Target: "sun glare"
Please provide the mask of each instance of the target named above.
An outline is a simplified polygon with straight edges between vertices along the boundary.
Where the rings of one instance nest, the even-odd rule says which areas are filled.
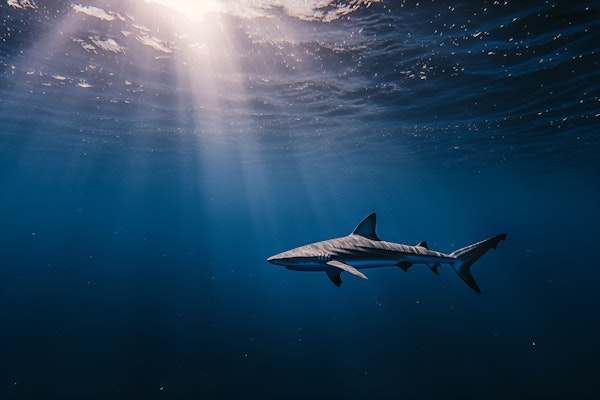
[[[222,6],[219,0],[146,0],[147,2],[161,5],[171,9],[182,14],[189,19],[197,21],[201,20],[210,12],[217,12],[222,10]]]

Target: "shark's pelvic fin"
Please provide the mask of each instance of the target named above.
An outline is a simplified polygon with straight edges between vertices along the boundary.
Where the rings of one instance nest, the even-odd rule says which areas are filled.
[[[413,264],[409,262],[405,261],[401,261],[396,264],[399,268],[400,268],[406,272]]]
[[[345,263],[335,260],[331,260],[326,263],[326,264],[341,270],[346,271],[354,275],[362,278],[366,280],[368,279],[366,275],[365,275],[355,268]],[[331,278],[331,277],[328,272],[328,276]],[[334,283],[336,283],[335,280]],[[341,279],[340,282],[341,284]]]
[[[361,221],[351,234],[359,235],[372,240],[379,241],[380,240],[376,233],[376,213],[371,213]]]

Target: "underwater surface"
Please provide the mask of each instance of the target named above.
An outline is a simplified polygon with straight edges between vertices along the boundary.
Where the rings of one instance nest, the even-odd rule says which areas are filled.
[[[206,398],[319,399],[594,399],[600,397],[600,261],[597,257],[600,217],[600,1],[477,1],[245,0],[188,2],[7,0],[0,3],[0,399]],[[377,234],[384,240],[412,245],[427,240],[430,249],[446,253],[506,231],[507,239],[479,260],[471,270],[484,294],[476,294],[445,264],[437,277],[424,265],[368,269],[368,282],[344,272],[340,289],[322,272],[297,272],[267,263],[267,257],[304,244],[346,235],[370,212],[378,213]]]

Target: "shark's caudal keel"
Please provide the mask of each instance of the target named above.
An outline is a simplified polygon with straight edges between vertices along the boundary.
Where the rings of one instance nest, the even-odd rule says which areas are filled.
[[[506,234],[502,234],[465,247],[448,254],[429,250],[426,242],[422,242],[414,246],[382,241],[376,234],[376,214],[372,213],[365,218],[349,236],[314,243],[303,246],[269,257],[267,261],[273,264],[283,266],[288,269],[299,271],[324,271],[333,283],[338,287],[342,283],[340,274],[345,271],[364,279],[369,279],[359,270],[368,268],[396,266],[406,271],[414,264],[426,264],[436,275],[441,264],[449,264],[464,281],[476,292],[481,292],[470,271],[471,266],[491,248],[495,249],[498,243],[506,238]]]

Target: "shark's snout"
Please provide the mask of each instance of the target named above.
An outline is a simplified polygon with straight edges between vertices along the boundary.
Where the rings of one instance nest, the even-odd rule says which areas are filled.
[[[268,262],[275,265],[282,265],[281,260],[277,255],[275,255],[268,258],[267,257],[267,262]]]

